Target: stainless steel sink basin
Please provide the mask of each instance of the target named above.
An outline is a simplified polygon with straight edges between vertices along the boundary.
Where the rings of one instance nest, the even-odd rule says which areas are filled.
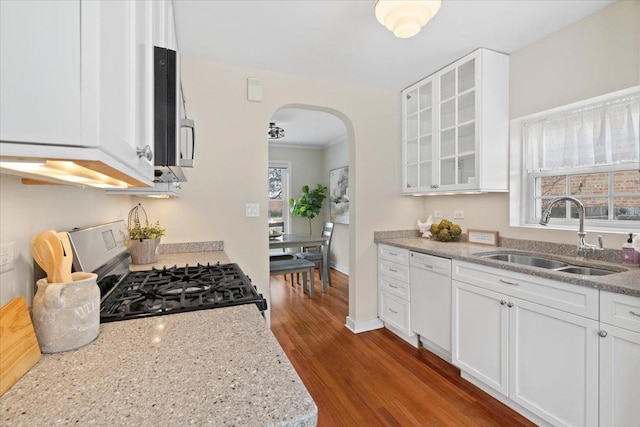
[[[557,271],[576,274],[585,275],[598,276],[612,274],[617,272],[613,271],[596,268],[575,266],[568,266],[561,268],[557,269]]]
[[[483,258],[501,261],[523,265],[553,270],[561,272],[582,275],[599,276],[617,273],[618,271],[604,269],[592,267],[578,266],[568,264],[563,262],[541,257],[523,254],[498,252],[496,253],[481,253],[477,255]]]
[[[480,255],[485,258],[503,261],[542,268],[551,269],[556,269],[565,267],[569,267],[569,265],[565,263],[549,259],[525,255],[499,253],[495,254]]]

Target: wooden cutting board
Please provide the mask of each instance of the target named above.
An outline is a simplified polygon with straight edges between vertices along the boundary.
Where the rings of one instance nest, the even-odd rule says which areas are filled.
[[[40,349],[24,297],[18,297],[13,299],[0,309],[0,396],[6,392],[9,388],[40,360],[41,356]]]

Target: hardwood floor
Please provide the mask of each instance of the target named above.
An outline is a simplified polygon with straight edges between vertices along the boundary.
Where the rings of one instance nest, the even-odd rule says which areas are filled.
[[[531,426],[535,425],[461,378],[457,369],[424,349],[416,349],[385,329],[354,334],[344,326],[348,312],[348,277],[332,269],[332,286],[325,295],[321,291],[316,271],[316,293],[313,299],[302,293],[300,285],[292,287],[281,275],[271,277],[271,308],[272,330],[316,403],[319,411],[318,426]]]

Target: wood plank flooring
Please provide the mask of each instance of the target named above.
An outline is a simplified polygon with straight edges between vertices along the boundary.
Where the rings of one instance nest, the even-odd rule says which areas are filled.
[[[316,403],[319,411],[318,426],[531,426],[535,425],[461,378],[457,369],[424,349],[416,349],[385,329],[354,334],[344,326],[348,312],[348,277],[332,269],[332,286],[325,295],[321,291],[316,271],[316,291],[314,299],[302,294],[300,285],[292,287],[281,275],[271,277],[271,308],[272,330]]]

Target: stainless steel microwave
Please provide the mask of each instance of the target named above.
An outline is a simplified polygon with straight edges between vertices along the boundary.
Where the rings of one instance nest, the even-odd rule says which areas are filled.
[[[186,117],[186,111],[179,74],[179,56],[177,52],[166,48],[154,47],[154,54],[154,182],[183,182],[187,181],[185,170],[194,166],[195,133],[194,122]]]

